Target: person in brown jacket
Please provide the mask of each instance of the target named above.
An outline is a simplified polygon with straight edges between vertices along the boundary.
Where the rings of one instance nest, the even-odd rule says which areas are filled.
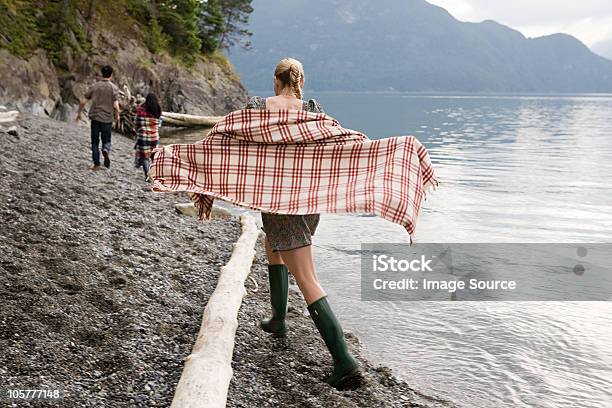
[[[104,166],[110,169],[110,161],[111,141],[113,116],[117,124],[119,121],[119,113],[120,111],[118,98],[119,94],[119,89],[115,84],[111,82],[113,69],[107,65],[101,68],[102,79],[90,87],[85,95],[85,99],[80,101],[79,109],[76,120],[80,122],[82,111],[89,99],[92,103],[88,115],[91,121],[91,144],[93,165],[91,169],[96,170],[103,169],[100,165],[100,153],[99,149],[100,137],[102,142],[102,154],[104,158]]]

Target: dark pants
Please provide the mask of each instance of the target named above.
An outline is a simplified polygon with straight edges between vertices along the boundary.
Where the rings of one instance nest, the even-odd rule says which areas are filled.
[[[95,165],[100,165],[100,153],[99,149],[100,137],[101,134],[102,146],[102,150],[110,153],[111,147],[111,139],[112,123],[105,123],[94,120],[91,120],[91,138],[92,158]]]

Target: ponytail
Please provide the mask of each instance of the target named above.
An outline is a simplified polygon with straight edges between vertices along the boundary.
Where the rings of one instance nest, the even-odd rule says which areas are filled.
[[[298,99],[302,99],[302,90],[299,83],[304,79],[304,72],[302,64],[298,60],[291,58],[284,58],[280,60],[275,69],[275,77],[282,83],[283,87],[290,87],[294,94]]]

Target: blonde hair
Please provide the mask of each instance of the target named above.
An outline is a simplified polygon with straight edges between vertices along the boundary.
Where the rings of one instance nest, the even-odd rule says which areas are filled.
[[[302,91],[300,87],[300,82],[304,77],[304,71],[301,62],[292,58],[284,58],[280,60],[275,69],[274,76],[282,83],[283,87],[289,86],[298,99],[302,99]]]

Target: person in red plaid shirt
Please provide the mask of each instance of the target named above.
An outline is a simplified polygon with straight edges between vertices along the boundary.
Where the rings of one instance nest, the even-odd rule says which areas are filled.
[[[137,168],[142,167],[144,172],[145,181],[149,181],[150,156],[153,149],[159,145],[159,128],[161,124],[161,107],[155,94],[149,93],[146,97],[145,102],[137,108],[135,121],[137,137],[134,147],[135,151],[135,157],[134,166]]]
[[[319,214],[299,215],[287,215],[262,213],[263,228],[266,234],[265,247],[268,261],[270,292],[272,315],[269,319],[262,320],[260,325],[263,330],[276,336],[285,336],[288,330],[285,320],[287,309],[288,287],[288,275],[290,270],[307,302],[310,314],[333,358],[334,366],[333,373],[324,380],[332,386],[339,389],[353,388],[360,383],[361,376],[357,362],[348,350],[344,337],[344,333],[327,300],[327,295],[319,283],[313,262],[311,247],[311,238],[314,234],[319,221]],[[274,89],[276,96],[265,98],[253,97],[245,108],[276,110],[282,109],[307,110],[314,112],[324,112],[316,100],[302,101],[302,90],[304,86],[304,72],[301,62],[291,58],[284,58],[277,64],[274,75]]]

